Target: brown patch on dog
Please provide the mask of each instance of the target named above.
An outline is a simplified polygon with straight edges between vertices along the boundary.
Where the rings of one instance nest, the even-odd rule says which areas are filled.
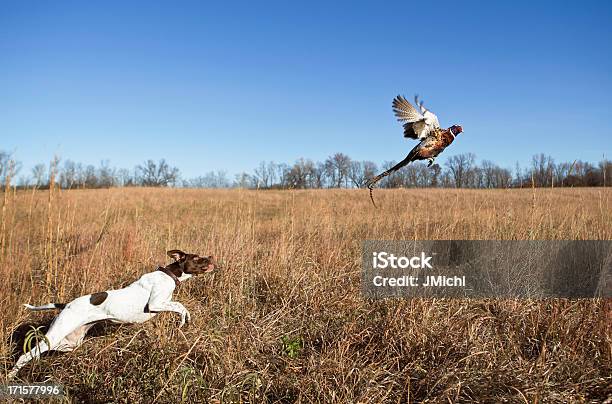
[[[106,299],[108,297],[108,293],[106,292],[99,292],[91,295],[90,299],[90,303],[95,306],[102,304]]]

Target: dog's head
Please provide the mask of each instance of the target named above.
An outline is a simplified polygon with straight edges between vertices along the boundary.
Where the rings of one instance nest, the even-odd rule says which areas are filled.
[[[167,252],[169,257],[173,258],[175,262],[170,266],[179,266],[180,270],[184,273],[192,275],[197,275],[213,271],[218,268],[215,260],[213,256],[201,257],[199,255],[186,253],[180,250],[171,250]]]

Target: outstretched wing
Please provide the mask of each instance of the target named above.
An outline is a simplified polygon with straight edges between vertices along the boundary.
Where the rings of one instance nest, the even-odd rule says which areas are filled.
[[[419,101],[418,95],[415,95],[415,103],[418,107],[421,113],[423,114],[428,131],[429,132],[434,129],[440,128],[440,125],[437,116],[426,108],[423,103],[423,100]]]
[[[422,140],[422,139],[426,138],[430,130],[427,118],[427,114],[431,114],[428,110],[425,115],[420,112],[402,96],[398,95],[392,102],[393,110],[399,122],[403,122],[404,133],[404,137]],[[425,108],[419,105],[417,100],[417,106]],[[437,122],[437,117],[435,121]]]
[[[403,122],[412,123],[420,121],[424,119],[424,116],[420,113],[402,96],[398,95],[398,96],[394,98],[392,104],[393,110],[399,122]]]

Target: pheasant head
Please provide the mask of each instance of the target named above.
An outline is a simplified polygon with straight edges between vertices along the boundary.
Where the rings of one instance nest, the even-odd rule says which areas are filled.
[[[455,136],[456,135],[463,132],[463,130],[462,126],[458,125],[454,125],[449,128],[452,132]]]

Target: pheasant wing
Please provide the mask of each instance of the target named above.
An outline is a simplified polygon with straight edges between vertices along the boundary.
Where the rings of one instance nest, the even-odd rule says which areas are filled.
[[[426,108],[422,100],[420,102],[418,95],[415,95],[415,103],[419,109],[421,114],[424,116],[424,120],[429,132],[433,129],[440,128],[440,125],[437,116]]]
[[[404,133],[404,137],[416,139],[422,139],[426,137],[428,132],[427,127],[426,117],[414,108],[414,106],[402,96],[399,95],[393,99],[392,105],[394,113],[398,120],[398,121],[403,122]]]
[[[393,109],[398,121],[411,123],[423,120],[424,116],[413,107],[411,103],[406,100],[403,96],[399,95],[394,98],[392,103]]]

